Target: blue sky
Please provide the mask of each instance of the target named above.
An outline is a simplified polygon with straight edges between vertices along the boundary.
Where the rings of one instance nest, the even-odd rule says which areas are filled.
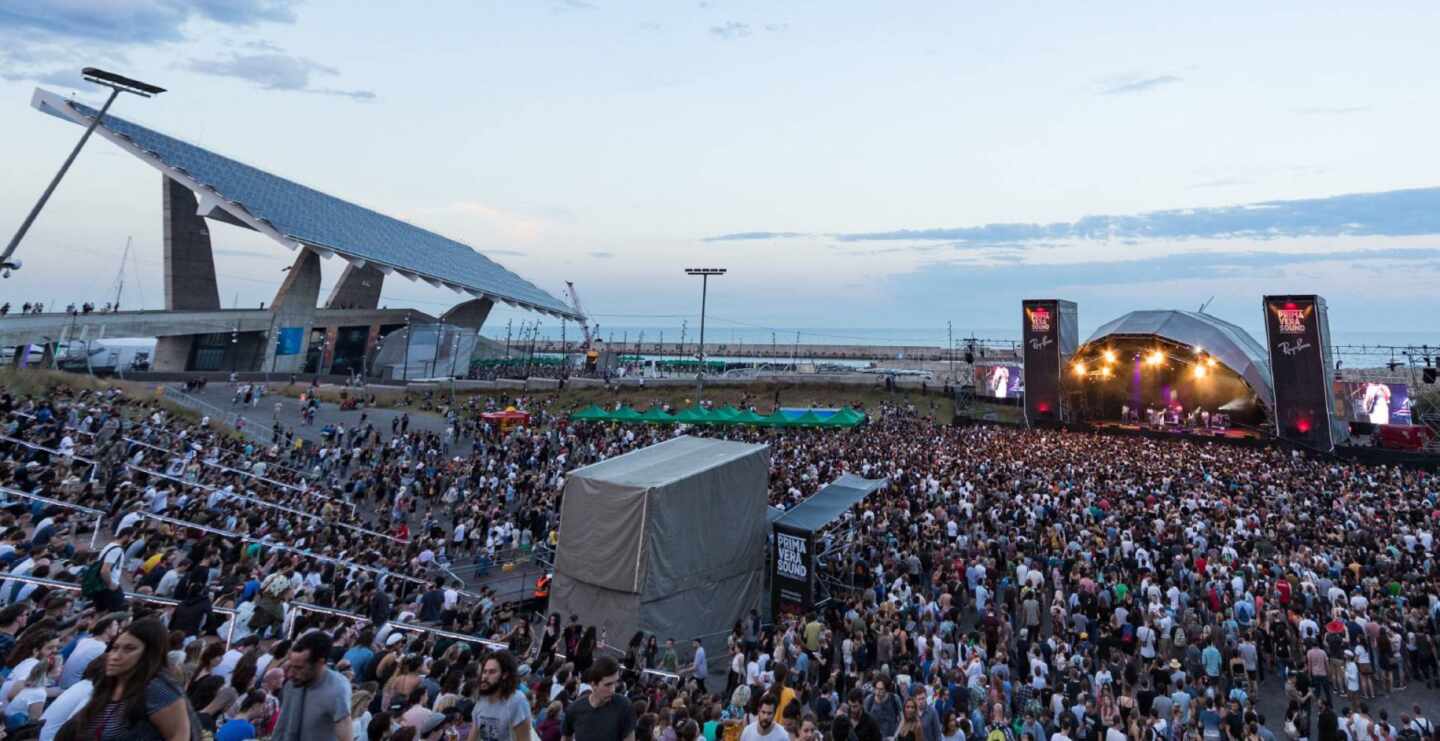
[[[389,4],[272,0],[11,0],[0,6],[0,229],[14,229],[79,132],[27,106],[34,86],[91,96],[75,70],[98,65],[168,87],[157,99],[123,98],[115,111],[133,120],[469,243],[556,295],[570,279],[605,326],[672,326],[697,311],[697,287],[680,273],[688,265],[724,265],[732,272],[713,286],[710,311],[724,321],[776,327],[1008,327],[1021,297],[1052,295],[1078,300],[1087,329],[1135,308],[1193,308],[1213,295],[1212,312],[1250,328],[1259,326],[1259,296],[1266,292],[1322,292],[1337,331],[1393,330],[1440,342],[1440,150],[1433,146],[1440,87],[1434,76],[1440,5],[1398,2],[1361,10],[1352,3],[1210,3],[1192,8],[1139,8],[1121,3],[982,6],[948,3],[536,0],[532,2]],[[159,175],[99,139],[89,146],[21,249],[27,268],[0,286],[6,300],[97,301],[112,284],[127,235],[135,238],[138,262],[126,285],[161,306]],[[291,255],[252,233],[214,226],[224,303],[269,301]],[[383,301],[437,312],[455,299],[450,292],[392,279]],[[342,264],[324,264],[332,281]]]

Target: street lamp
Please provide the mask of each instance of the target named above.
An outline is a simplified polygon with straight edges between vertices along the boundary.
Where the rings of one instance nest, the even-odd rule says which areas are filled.
[[[11,259],[19,244],[97,126],[120,93],[125,92],[148,98],[166,92],[163,88],[87,66],[81,71],[85,80],[108,88],[112,91],[52,180],[10,241],[3,254],[0,254],[0,275],[8,278],[12,270],[20,269],[21,261]]]
[[[706,306],[708,291],[708,277],[713,276],[722,276],[728,271],[724,268],[688,268],[684,270],[688,276],[702,276],[702,299],[698,360],[699,358],[699,371],[697,375],[697,395],[696,404],[699,405],[703,399],[705,360],[705,352],[704,337]]]

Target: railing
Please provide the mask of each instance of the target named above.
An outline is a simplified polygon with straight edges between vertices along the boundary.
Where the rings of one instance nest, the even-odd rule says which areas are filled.
[[[20,439],[0,434],[0,440],[16,444],[66,459],[78,460],[91,465],[90,479],[94,480],[95,474],[98,469],[98,462],[90,458],[66,452]]]
[[[313,520],[327,522],[323,517],[307,512],[235,492],[226,492],[226,496]],[[125,464],[129,469],[211,492],[222,491],[219,487],[191,481],[165,473],[148,469],[132,464]],[[370,536],[383,538],[397,543],[408,544],[410,540],[400,538],[347,523],[337,521],[330,524]]]
[[[307,487],[289,484],[214,462],[207,461],[202,458],[197,461],[203,465],[244,476],[275,486],[350,507],[353,513],[355,504],[311,490]],[[124,436],[122,441],[174,456],[184,457],[185,453],[173,450]]]
[[[508,645],[475,636],[432,627],[392,620],[386,623],[397,629],[434,635],[483,645],[492,650],[508,650]],[[369,617],[341,609],[296,602],[288,605],[291,609],[340,617],[363,623],[373,622]]]
[[[248,423],[243,415],[226,410],[211,403],[171,386],[161,386],[165,389],[164,397],[175,401],[183,406],[188,406],[200,412],[205,412],[207,416],[215,417],[225,424],[244,434],[252,434],[262,439],[273,441],[273,432],[269,427],[263,424],[256,425]]]
[[[0,579],[8,579],[50,588],[79,593],[82,589],[80,584],[26,575],[21,575],[5,572],[0,574]],[[183,604],[178,600],[159,596],[128,592],[124,592],[124,596],[129,599],[172,608]],[[235,618],[237,611],[233,609],[212,606],[210,611],[230,616],[229,627],[226,638],[226,645],[227,649],[231,646],[235,627]]]
[[[429,583],[424,580],[372,566],[314,553],[307,550],[281,543],[277,543],[239,533],[153,513],[142,513],[142,517],[178,527],[190,529],[261,545],[279,550],[294,553],[323,562],[350,568],[363,570],[387,578],[393,577],[397,580],[425,585]]]
[[[96,547],[101,526],[106,513],[100,510],[35,494],[29,493],[8,487],[0,486],[0,491],[7,495],[23,497],[30,500],[79,512],[95,518],[94,527],[90,544],[92,550]]]

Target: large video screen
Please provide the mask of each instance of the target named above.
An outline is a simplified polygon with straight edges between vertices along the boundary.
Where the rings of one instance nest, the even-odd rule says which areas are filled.
[[[1022,365],[1017,363],[978,365],[974,367],[976,396],[995,398],[1020,398],[1024,391]]]
[[[1412,420],[1408,386],[1402,383],[1358,382],[1347,382],[1345,386],[1351,421],[1366,422],[1377,424],[1411,424]]]

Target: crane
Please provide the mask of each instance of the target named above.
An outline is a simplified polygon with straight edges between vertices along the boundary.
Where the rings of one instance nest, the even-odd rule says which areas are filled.
[[[579,317],[579,323],[583,333],[585,348],[588,352],[592,347],[594,336],[594,330],[590,327],[579,297],[573,282],[565,281],[567,293],[575,312]]]

